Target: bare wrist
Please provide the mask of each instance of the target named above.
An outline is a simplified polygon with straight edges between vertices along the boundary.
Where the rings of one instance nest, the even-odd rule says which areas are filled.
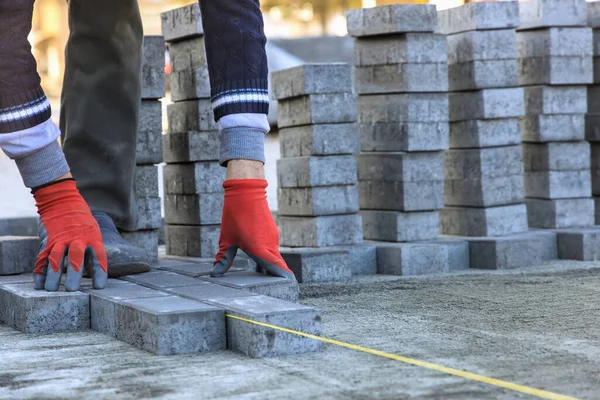
[[[264,165],[261,161],[247,160],[231,160],[227,164],[226,180],[237,179],[265,179]]]

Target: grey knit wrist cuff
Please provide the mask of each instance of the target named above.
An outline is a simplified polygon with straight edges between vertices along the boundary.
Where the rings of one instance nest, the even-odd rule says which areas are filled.
[[[220,165],[225,166],[229,160],[238,159],[259,161],[265,163],[264,141],[266,132],[260,129],[245,127],[224,128],[220,133]]]
[[[18,168],[24,182],[27,187],[32,188],[46,184],[55,180],[68,173],[70,169],[65,158],[63,151],[57,141],[53,141],[52,143],[31,154],[15,159]]]

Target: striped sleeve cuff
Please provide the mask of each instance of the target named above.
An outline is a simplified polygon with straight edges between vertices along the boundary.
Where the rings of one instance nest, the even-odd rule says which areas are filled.
[[[269,109],[268,80],[251,80],[247,81],[230,82],[219,87],[213,88],[211,101],[216,122],[226,115],[243,113],[268,114]]]
[[[4,97],[0,97],[0,134],[24,130],[38,125],[51,118],[51,109],[50,104],[41,87],[40,87],[15,95]]]

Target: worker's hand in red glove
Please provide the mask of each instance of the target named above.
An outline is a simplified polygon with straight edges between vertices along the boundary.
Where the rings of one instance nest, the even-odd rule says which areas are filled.
[[[100,230],[87,204],[80,194],[73,179],[63,180],[35,189],[33,193],[43,229],[47,232],[46,241],[41,243],[41,251],[37,259],[34,274],[34,285],[36,290],[57,291],[60,285],[63,269],[67,274],[65,284],[65,291],[75,291],[79,289],[81,279],[84,269],[92,276],[94,289],[103,289],[107,280],[107,258],[103,245]]]
[[[267,182],[263,179],[241,179],[239,180],[226,180],[223,185],[225,192],[219,248],[211,276],[222,276],[231,266],[236,255],[238,248],[242,250],[270,275],[295,279],[293,272],[289,269],[279,252],[279,233],[268,206],[266,195]]]

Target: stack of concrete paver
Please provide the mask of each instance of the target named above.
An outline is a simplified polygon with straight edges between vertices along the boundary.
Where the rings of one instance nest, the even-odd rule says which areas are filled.
[[[395,5],[347,11],[348,33],[355,38],[355,87],[358,94],[358,119],[361,142],[361,153],[358,157],[359,198],[365,239],[391,243],[378,245],[378,273],[405,275],[446,272],[450,268],[455,269],[468,267],[468,247],[465,241],[439,240],[439,210],[444,206],[443,152],[448,146],[448,79],[447,44],[445,36],[434,32],[437,28],[436,6],[423,4],[399,4]]]
[[[134,201],[132,205],[134,218],[121,224],[123,229],[122,236],[131,243],[146,250],[152,262],[158,262],[158,242],[159,230],[162,224],[161,211],[161,201],[159,195],[158,164],[162,162],[162,111],[160,99],[165,96],[165,44],[162,36],[145,36],[143,44],[143,59],[141,89],[141,104],[137,137],[136,164],[134,178]]]
[[[162,31],[168,46],[172,69],[170,79],[171,99],[174,103],[167,106],[169,130],[163,137],[164,169],[164,200],[166,231],[166,252],[171,255],[201,257],[214,257],[217,252],[223,201],[222,183],[225,177],[225,169],[218,164],[219,152],[218,133],[212,110],[210,88],[200,9],[197,3],[162,13]]]
[[[590,142],[591,150],[592,195],[594,196],[595,208],[595,223],[600,225],[600,1],[588,2],[588,27],[593,28],[593,62],[594,80],[592,85],[588,86],[587,98],[588,102],[588,113],[586,116],[586,140]]]
[[[587,27],[587,6],[585,0],[535,0],[520,3],[520,25],[517,35],[520,85],[524,86],[526,115],[521,124],[525,165],[525,192],[527,199],[529,227],[535,228],[558,229],[558,249],[560,258],[575,259],[588,259],[598,246],[598,236],[593,228],[572,229],[576,227],[590,227],[594,225],[594,202],[591,196],[590,147],[585,140],[585,114],[587,110],[586,85],[593,83],[593,30]]]
[[[441,32],[448,35],[450,131],[450,148],[445,157],[445,207],[441,214],[442,233],[469,237],[471,268],[500,269],[534,265],[547,258],[556,258],[556,236],[551,233],[528,233],[527,212],[525,203],[524,172],[519,120],[524,114],[523,89],[519,88],[517,60],[517,38],[516,29],[519,23],[518,3],[514,1],[474,3],[438,12]]]
[[[362,223],[359,213],[359,201],[355,155],[359,149],[358,131],[356,123],[356,99],[352,89],[352,71],[348,64],[310,64],[275,72],[272,76],[273,97],[278,101],[278,123],[280,130],[281,157],[277,165],[279,189],[278,194],[278,219],[281,235],[282,255],[300,282],[330,281],[346,279],[353,273],[376,273],[376,249],[372,246],[363,246]]]

